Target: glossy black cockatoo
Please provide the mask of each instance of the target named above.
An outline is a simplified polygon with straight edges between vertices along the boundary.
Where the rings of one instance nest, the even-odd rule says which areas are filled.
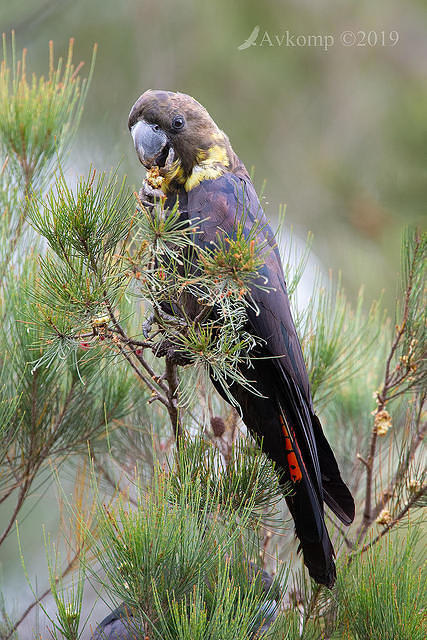
[[[246,168],[234,152],[227,136],[218,127],[204,107],[189,95],[159,90],[149,90],[142,94],[131,109],[128,124],[139,160],[148,170],[157,165],[163,178],[161,188],[166,198],[166,207],[172,207],[178,199],[180,215],[197,224],[196,243],[203,247],[212,246],[218,239],[218,234],[232,235],[236,219],[244,218],[247,231],[257,222],[261,224],[258,238],[269,245],[260,274],[268,284],[268,290],[255,286],[250,292],[258,311],[247,305],[247,330],[260,339],[258,358],[252,360],[250,371],[241,371],[254,385],[260,395],[256,395],[235,383],[230,386],[230,391],[240,405],[244,423],[258,441],[262,440],[263,451],[274,461],[283,481],[292,482],[293,493],[286,498],[310,575],[316,582],[332,587],[336,576],[333,549],[324,520],[324,501],[346,526],[354,519],[354,501],[341,477],[337,463],[313,408],[306,368],[290,309],[279,251]]]

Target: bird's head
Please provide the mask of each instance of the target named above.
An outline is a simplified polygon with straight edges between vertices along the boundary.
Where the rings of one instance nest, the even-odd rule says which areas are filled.
[[[220,130],[205,108],[189,95],[160,90],[148,90],[137,99],[130,112],[128,124],[139,160],[148,169],[154,166],[159,167],[160,173],[164,178],[163,190],[168,191],[181,184],[188,191],[205,179],[212,179],[220,176],[236,162],[236,157],[225,134]]]

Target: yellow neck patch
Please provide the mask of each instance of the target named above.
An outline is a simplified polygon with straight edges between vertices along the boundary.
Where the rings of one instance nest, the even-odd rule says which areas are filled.
[[[184,187],[187,192],[191,190],[198,185],[201,181],[209,179],[216,179],[225,173],[229,166],[229,160],[226,147],[222,144],[214,144],[205,151],[200,151],[197,156],[197,161],[190,175],[184,183]]]
[[[164,176],[164,180],[161,189],[166,193],[171,182],[175,180],[178,182],[184,182],[184,174],[179,158],[173,162],[170,168]]]

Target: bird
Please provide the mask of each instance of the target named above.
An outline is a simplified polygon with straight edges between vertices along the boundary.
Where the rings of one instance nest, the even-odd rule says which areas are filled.
[[[101,621],[91,636],[90,640],[138,640],[141,636],[141,630],[135,622],[131,610],[123,603]]]
[[[142,197],[162,195],[165,209],[172,208],[177,202],[181,218],[197,225],[196,244],[202,250],[213,246],[224,236],[232,237],[237,219],[242,221],[245,237],[250,237],[251,229],[257,228],[257,241],[268,246],[257,274],[269,287],[252,286],[250,294],[254,304],[247,304],[246,330],[258,340],[257,355],[248,365],[241,365],[240,372],[256,388],[256,394],[234,381],[228,389],[239,406],[244,424],[257,441],[261,443],[264,453],[273,461],[282,483],[291,484],[292,492],[285,496],[305,563],[311,579],[332,589],[336,579],[335,554],[325,522],[325,503],[344,525],[350,525],[356,515],[353,497],[343,480],[333,452],[314,409],[308,375],[292,315],[278,246],[247,170],[232,148],[229,138],[217,125],[205,107],[192,97],[184,93],[149,88],[136,100],[129,113],[128,126],[139,161],[149,172],[156,168],[162,177],[160,188],[153,188],[146,179],[143,183]],[[213,383],[222,397],[230,403],[228,395],[211,375]],[[188,309],[189,318],[198,311]]]

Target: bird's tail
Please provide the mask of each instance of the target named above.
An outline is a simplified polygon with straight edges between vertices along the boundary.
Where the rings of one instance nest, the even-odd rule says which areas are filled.
[[[299,540],[305,563],[312,578],[318,583],[331,588],[335,582],[336,574],[334,559],[334,552],[324,520],[323,502],[319,488],[312,480],[312,470],[307,467],[296,437],[294,428],[282,409],[279,418],[284,440],[287,468],[283,476],[290,478],[293,491],[286,499],[295,524],[296,534]]]
[[[355,506],[353,498],[349,490],[341,477],[337,462],[330,446],[323,432],[322,427],[318,418],[315,414],[311,414],[312,424],[315,438],[319,461],[323,492],[323,499],[328,506],[341,521],[344,525],[349,525],[353,522],[355,514]]]
[[[332,451],[324,436],[320,423],[297,385],[289,376],[277,374],[277,369],[266,360],[260,359],[254,363],[255,374],[253,370],[244,371],[247,379],[255,378],[260,395],[256,395],[237,385],[232,387],[232,392],[240,406],[245,424],[262,445],[264,452],[274,461],[283,481],[290,481],[293,490],[286,500],[294,521],[305,563],[311,576],[317,582],[332,588],[336,575],[333,547],[325,524],[323,505],[325,501],[345,524],[349,524],[354,516],[354,504],[350,493],[342,480]],[[222,396],[227,399],[219,383],[213,379],[214,384]]]

